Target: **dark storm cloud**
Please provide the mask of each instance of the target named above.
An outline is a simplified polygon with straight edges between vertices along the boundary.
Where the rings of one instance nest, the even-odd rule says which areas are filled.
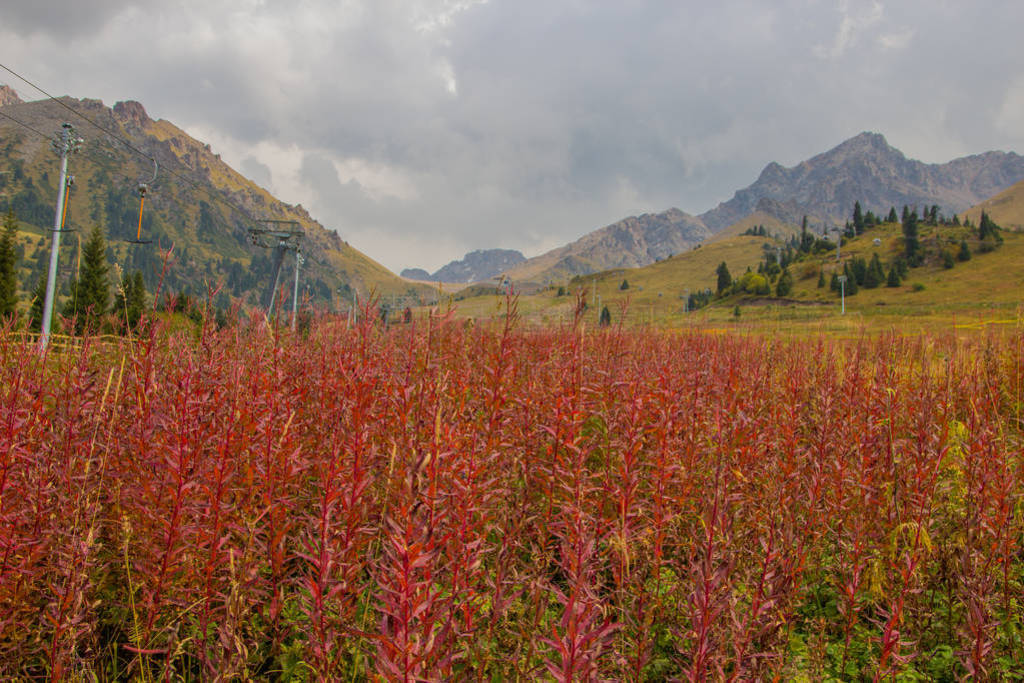
[[[302,201],[320,220],[393,269],[411,265],[433,268],[471,248],[501,246],[533,251],[563,243],[629,214],[677,207],[700,214],[751,182],[770,160],[791,165],[864,130],[878,130],[909,155],[935,162],[992,148],[1021,149],[1024,53],[1013,49],[1024,6],[992,0],[973,3],[816,0],[698,2],[541,0],[355,0],[294,3],[185,0],[185,4],[143,6],[93,2],[88,19],[51,28],[42,11],[18,7],[0,26],[0,38],[10,58],[62,92],[108,100],[139,99],[149,110],[209,139],[223,156],[263,183],[287,201]],[[65,41],[75,48],[73,70],[56,56]]]
[[[22,34],[46,34],[66,38],[74,35],[93,31],[107,23],[115,16],[124,10],[126,4],[120,0],[76,0],[72,2],[65,0],[32,0],[7,2],[0,13],[3,22],[9,29]],[[144,7],[151,3],[139,3]]]

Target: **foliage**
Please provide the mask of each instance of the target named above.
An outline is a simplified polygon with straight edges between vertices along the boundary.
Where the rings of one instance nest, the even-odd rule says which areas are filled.
[[[76,334],[80,334],[87,330],[98,329],[100,320],[107,313],[110,302],[108,275],[109,267],[106,260],[106,242],[101,230],[97,225],[90,233],[89,237],[82,248],[80,273],[78,278],[70,282],[70,296],[64,307],[63,315],[74,320]]]
[[[41,332],[42,321],[44,309],[46,288],[46,274],[41,274],[37,279],[33,292],[28,314],[28,327],[31,332]]]
[[[732,285],[732,277],[726,264],[723,260],[716,269],[717,285],[717,294],[720,295],[724,294]]]
[[[903,231],[904,239],[904,256],[906,260],[911,267],[915,267],[920,264],[922,260],[921,249],[918,234],[918,219],[916,211],[909,211],[904,207]]]
[[[768,278],[761,274],[749,271],[741,276],[735,283],[735,291],[762,296],[766,296],[771,294],[771,290]]]
[[[784,269],[782,272],[776,285],[776,296],[781,297],[786,297],[792,292],[793,284],[793,279],[788,269]]]
[[[144,312],[146,301],[146,289],[141,271],[135,271],[119,283],[115,297],[113,308],[113,313],[118,319],[122,330],[136,330]]]
[[[1020,468],[1023,350],[1016,337],[897,336],[787,341],[772,337],[564,327],[518,329],[514,301],[507,300],[504,320],[467,326],[440,315],[384,330],[367,309],[357,325],[321,317],[303,335],[268,331],[258,317],[219,331],[206,316],[196,332],[175,333],[155,323],[140,336],[34,354],[32,342],[0,329],[0,522],[0,678],[7,680],[264,680],[706,680],[1011,679],[1020,675],[1024,474]]]
[[[18,262],[16,243],[18,223],[13,209],[9,209],[4,218],[2,235],[0,233],[0,320],[17,318],[18,290],[18,280],[17,276]]]
[[[965,239],[961,241],[959,249],[957,256],[957,260],[964,262],[969,261],[972,255],[969,247]]]

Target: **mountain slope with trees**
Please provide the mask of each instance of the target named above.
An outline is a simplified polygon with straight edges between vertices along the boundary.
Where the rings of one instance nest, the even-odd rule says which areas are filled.
[[[252,245],[247,230],[260,225],[259,220],[295,221],[304,231],[300,293],[322,306],[372,294],[431,297],[432,289],[403,280],[355,249],[311,217],[304,208],[283,203],[227,165],[210,148],[166,120],[152,120],[138,102],[120,102],[110,109],[98,100],[66,98],[20,103],[8,98],[3,112],[42,133],[58,131],[64,121],[70,122],[84,140],[80,150],[69,158],[69,172],[76,178],[69,197],[66,220],[70,233],[63,238],[60,260],[61,290],[66,297],[75,262],[80,262],[79,245],[94,227],[100,227],[106,239],[105,259],[125,273],[142,272],[146,288],[152,292],[162,278],[163,291],[186,292],[199,297],[218,287],[217,304],[226,308],[233,299],[256,304],[268,286],[272,269],[272,252]],[[13,210],[19,222],[19,278],[25,299],[45,270],[56,203],[59,162],[46,139],[6,118],[0,118],[0,211]],[[139,183],[149,185],[142,210],[141,233],[146,244],[133,243],[139,230]],[[141,154],[67,110],[73,109],[134,146]],[[285,259],[282,281],[290,290],[293,262],[290,255]],[[163,271],[163,254],[173,245],[169,267]],[[147,156],[157,159],[157,169]]]

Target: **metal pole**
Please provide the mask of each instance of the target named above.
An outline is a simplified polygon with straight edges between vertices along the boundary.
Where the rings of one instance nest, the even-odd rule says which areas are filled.
[[[51,329],[58,265],[60,241],[66,193],[68,157],[71,150],[73,129],[70,123],[63,123],[60,141],[57,145],[61,160],[57,207],[56,208],[51,251],[41,327],[40,346],[43,350],[47,347]]]
[[[838,279],[841,286],[841,314],[845,315],[845,283],[846,279],[847,279],[845,275],[839,275]]]
[[[292,311],[291,328],[293,332],[296,330],[297,318],[298,287],[299,283],[299,273],[303,258],[301,253],[296,249],[295,275],[295,279],[293,291],[293,304]]]

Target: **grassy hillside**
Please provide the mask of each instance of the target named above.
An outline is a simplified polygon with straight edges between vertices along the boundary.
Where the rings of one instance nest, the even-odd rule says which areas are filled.
[[[857,294],[846,297],[846,313],[841,315],[839,295],[828,288],[832,274],[857,257],[868,261],[876,253],[886,269],[904,252],[901,224],[882,224],[843,244],[839,265],[834,251],[801,257],[788,268],[794,280],[792,293],[784,299],[736,293],[697,311],[684,312],[684,293],[716,286],[715,268],[725,260],[734,278],[739,278],[748,267],[755,271],[766,252],[764,247],[779,248],[783,241],[740,234],[752,225],[763,224],[772,233],[767,220],[753,220],[730,228],[698,248],[643,268],[612,270],[560,283],[535,295],[521,296],[519,306],[522,316],[540,322],[565,321],[572,318],[576,292],[584,291],[591,305],[585,315],[590,324],[597,324],[600,308],[608,305],[614,323],[740,328],[780,332],[816,329],[852,334],[868,329],[881,330],[960,329],[1019,324],[1024,286],[1024,232],[1002,231],[1003,244],[988,253],[981,253],[975,228],[920,224],[920,241],[927,256],[922,266],[910,269],[899,287],[860,288]],[[503,299],[492,294],[455,301],[460,314],[472,317],[489,317],[502,314]],[[956,254],[963,239],[973,252],[970,260],[946,268],[941,257],[942,250]],[[781,225],[775,228],[783,235],[796,231]],[[817,287],[822,272],[826,285]],[[557,296],[559,285],[567,294]],[[625,279],[629,289],[620,289]]]
[[[987,213],[998,224],[1006,229],[1024,230],[1024,181],[1021,181],[965,212],[962,216],[970,219],[972,223],[979,224],[982,211]]]

